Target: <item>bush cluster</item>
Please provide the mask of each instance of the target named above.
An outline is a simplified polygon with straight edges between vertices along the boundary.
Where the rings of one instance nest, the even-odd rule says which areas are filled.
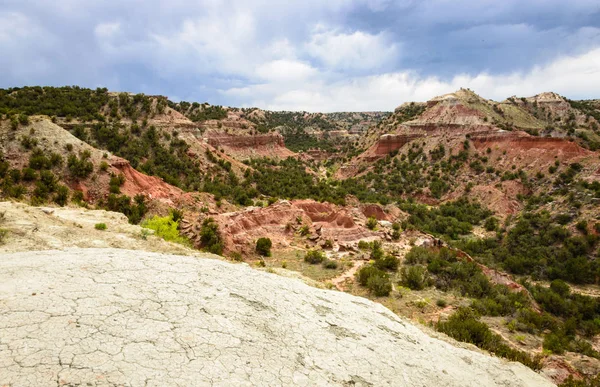
[[[213,254],[222,255],[224,247],[222,237],[219,230],[218,225],[213,218],[208,217],[204,219],[201,226],[200,235],[201,248]]]
[[[257,240],[255,249],[258,254],[265,257],[269,257],[271,254],[272,241],[268,238],[262,237]]]

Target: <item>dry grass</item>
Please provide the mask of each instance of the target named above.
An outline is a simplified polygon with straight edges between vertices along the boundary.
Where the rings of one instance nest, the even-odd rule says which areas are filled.
[[[306,277],[320,282],[324,282],[332,279],[338,276],[351,266],[351,262],[348,260],[341,259],[337,261],[339,265],[337,269],[325,269],[322,264],[310,264],[303,261],[304,251],[292,249],[285,250],[272,250],[272,256],[264,259],[267,268],[270,267],[275,267],[279,268],[283,267],[285,262],[285,268],[289,270],[295,271],[300,273]],[[257,264],[260,260],[257,258],[251,260],[247,260],[248,263],[253,264]]]

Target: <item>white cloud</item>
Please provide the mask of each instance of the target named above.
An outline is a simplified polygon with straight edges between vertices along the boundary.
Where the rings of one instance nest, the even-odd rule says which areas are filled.
[[[261,65],[257,68],[256,74],[263,80],[279,82],[293,82],[304,81],[316,75],[317,74],[317,70],[305,63],[295,60],[281,59],[268,62]]]
[[[141,91],[177,95],[185,99],[232,105],[257,106],[274,109],[303,109],[315,111],[352,110],[390,110],[404,101],[423,100],[467,86],[488,98],[502,99],[513,94],[528,95],[550,89],[574,98],[595,97],[600,89],[598,69],[600,31],[589,19],[598,9],[598,0],[536,0],[524,6],[522,1],[420,0],[312,0],[280,2],[269,0],[172,0],[167,4],[159,0],[101,1],[58,0],[54,2],[9,1],[0,11],[0,84],[5,87],[27,84],[79,84],[83,86],[104,85],[116,90]],[[426,77],[411,69],[445,77]],[[450,77],[458,71],[470,72]]]
[[[310,42],[306,44],[306,49],[310,55],[320,60],[327,66],[337,69],[371,69],[378,68],[391,61],[397,56],[398,50],[396,44],[390,42],[383,32],[375,35],[360,31],[356,31],[349,34],[338,32],[334,30],[323,30],[319,29],[313,33]]]
[[[251,86],[240,89],[231,89],[222,91],[223,95],[248,101],[247,106],[258,106],[266,109],[279,110],[300,110],[328,112],[333,111],[349,111],[392,110],[405,101],[425,101],[435,96],[455,91],[461,87],[468,87],[486,98],[501,100],[512,95],[527,96],[546,91],[554,91],[567,96],[574,94],[593,96],[600,88],[600,47],[581,55],[570,57],[563,57],[543,66],[538,66],[526,72],[503,75],[492,75],[484,73],[476,75],[457,75],[447,82],[435,77],[422,78],[415,72],[407,71],[395,72],[378,75],[350,78],[339,81],[329,81],[324,73],[315,74],[310,82],[291,86],[274,81],[270,83]]]
[[[101,23],[96,26],[94,30],[95,36],[101,39],[105,39],[114,37],[120,30],[120,23],[117,22],[113,23]]]

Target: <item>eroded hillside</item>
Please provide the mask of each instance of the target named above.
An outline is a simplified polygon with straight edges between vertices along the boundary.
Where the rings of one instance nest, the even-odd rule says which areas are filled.
[[[369,298],[401,315],[503,358],[518,361],[562,384],[572,376],[584,385],[600,372],[599,232],[600,158],[597,149],[598,101],[571,101],[553,93],[494,102],[463,89],[425,102],[405,103],[393,113],[339,113],[273,112],[170,101],[165,97],[72,88],[32,88],[0,90],[1,189],[4,198],[18,203],[6,205],[5,252],[21,244],[24,249],[58,247],[143,247],[148,239],[163,252],[158,236],[185,245],[182,251],[207,251],[287,276],[293,271],[309,282]],[[145,226],[130,233],[121,218],[108,218],[105,232],[75,218],[100,217],[104,209],[123,213],[129,222]],[[80,228],[63,244],[72,220]],[[19,210],[28,214],[22,226],[14,220]],[[27,208],[20,201],[51,209]]]

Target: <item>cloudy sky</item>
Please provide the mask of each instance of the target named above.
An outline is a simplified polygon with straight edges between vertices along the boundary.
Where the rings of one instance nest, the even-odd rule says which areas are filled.
[[[0,87],[31,85],[77,85],[96,88],[100,86],[115,90],[167,95],[172,99],[281,110],[336,111],[391,110],[405,101],[424,101],[434,96],[467,87],[487,98],[500,100],[512,95],[527,96],[551,90],[571,98],[600,98],[600,0],[211,0],[2,0],[0,10]]]

